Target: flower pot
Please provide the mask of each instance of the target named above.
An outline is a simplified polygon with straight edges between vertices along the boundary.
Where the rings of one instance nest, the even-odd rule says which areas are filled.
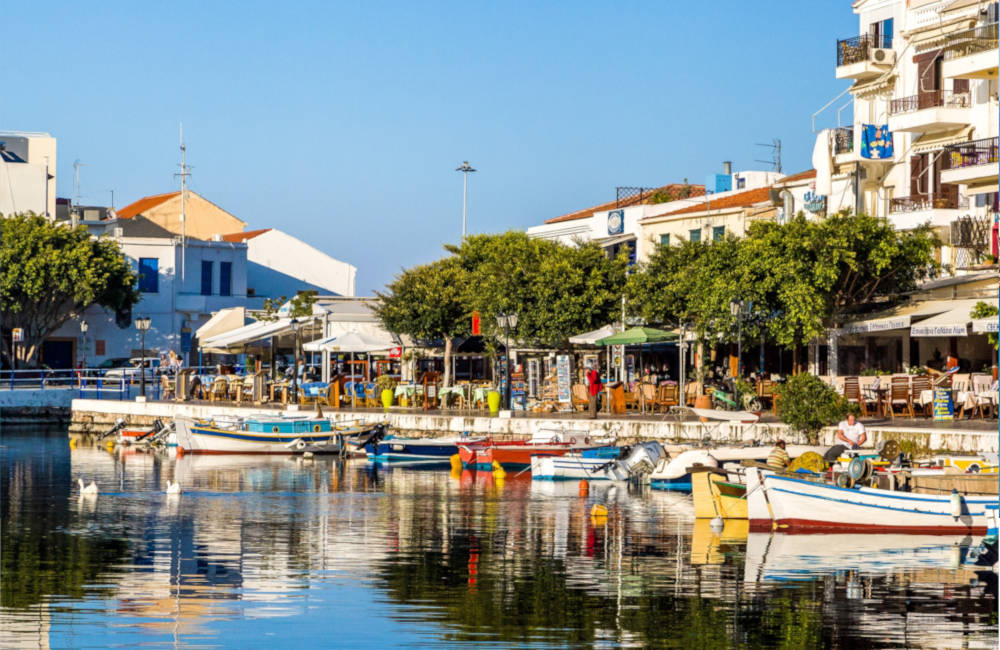
[[[491,415],[495,416],[499,414],[499,410],[501,398],[500,393],[494,390],[489,392],[487,395],[487,401]]]
[[[700,395],[695,398],[694,408],[705,409],[712,409],[711,397],[707,395]],[[700,418],[701,422],[706,422],[709,420],[706,418]]]
[[[381,401],[385,411],[387,412],[391,406],[394,398],[393,391],[390,389],[383,389],[380,396],[381,397]]]

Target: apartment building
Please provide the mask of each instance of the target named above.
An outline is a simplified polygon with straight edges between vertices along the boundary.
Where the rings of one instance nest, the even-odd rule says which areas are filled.
[[[9,215],[29,212],[54,218],[56,213],[56,139],[47,133],[23,132],[0,132],[0,215]]]

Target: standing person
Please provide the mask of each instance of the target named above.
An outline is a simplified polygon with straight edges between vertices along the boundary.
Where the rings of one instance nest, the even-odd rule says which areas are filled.
[[[598,367],[593,366],[586,372],[586,378],[588,386],[589,400],[589,415],[590,419],[596,419],[598,406],[599,397],[602,390],[603,386]]]
[[[845,442],[851,449],[857,449],[864,444],[867,438],[864,425],[856,421],[856,417],[854,413],[850,413],[845,420],[838,424],[836,435],[836,439]]]

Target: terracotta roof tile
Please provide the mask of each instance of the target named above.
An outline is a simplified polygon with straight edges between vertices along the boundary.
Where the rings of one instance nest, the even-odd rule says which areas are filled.
[[[783,185],[790,182],[794,182],[811,178],[815,178],[817,173],[815,169],[811,169],[809,170],[786,176],[775,182],[775,185]]]
[[[122,219],[130,219],[179,195],[180,191],[176,191],[157,195],[146,196],[116,211],[117,218]]]
[[[544,221],[545,224],[550,224],[586,218],[590,217],[596,212],[615,209],[617,207],[626,207],[639,204],[639,196],[634,196],[619,202],[613,201],[570,213]],[[673,183],[653,189],[643,195],[643,198],[647,198],[660,191],[676,191],[686,186],[683,183]],[[704,194],[704,185],[686,185],[690,190],[690,196],[700,196]],[[643,203],[648,203],[648,201],[643,201]]]
[[[651,219],[666,216],[704,212],[710,210],[716,210],[729,208],[746,207],[769,200],[770,187],[763,187],[718,198],[708,197],[705,201],[701,201],[693,205],[674,211],[658,215],[651,215],[645,219]]]
[[[244,242],[272,230],[271,228],[266,228],[264,229],[260,229],[223,235],[222,238],[224,241],[235,242]]]

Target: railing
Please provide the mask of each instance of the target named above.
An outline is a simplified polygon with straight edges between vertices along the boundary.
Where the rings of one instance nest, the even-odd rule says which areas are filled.
[[[998,153],[998,137],[984,139],[945,146],[942,160],[943,164],[942,169],[955,169],[986,164],[997,164],[1000,160]]]
[[[910,197],[892,198],[890,206],[890,212],[896,213],[901,212],[913,212],[930,209],[957,209],[961,206],[961,202],[956,196],[924,195],[919,195],[915,197]]]
[[[866,34],[846,39],[837,41],[837,67],[868,61],[870,50],[877,48],[892,48],[892,37],[887,35],[874,36],[870,34]]]
[[[939,107],[968,108],[971,104],[971,97],[969,92],[958,92],[939,90],[929,90],[911,96],[893,99],[890,105],[890,114],[895,115],[930,108]]]
[[[835,154],[853,153],[854,149],[854,126],[841,127],[834,130],[834,150]]]
[[[944,60],[950,60],[986,51],[998,50],[998,23],[991,23],[978,26],[974,28],[948,35],[946,45],[944,49]]]

